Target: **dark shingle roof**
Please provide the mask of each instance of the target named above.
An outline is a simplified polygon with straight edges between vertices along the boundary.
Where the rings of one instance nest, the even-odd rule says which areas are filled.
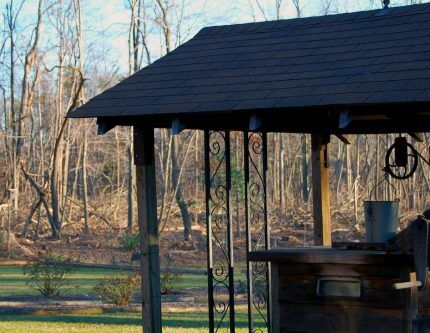
[[[94,98],[72,113],[71,117],[96,117],[183,114],[202,112],[278,109],[305,107],[389,103],[430,102],[430,4],[423,4],[393,8],[328,16],[204,28],[192,39],[167,55]]]

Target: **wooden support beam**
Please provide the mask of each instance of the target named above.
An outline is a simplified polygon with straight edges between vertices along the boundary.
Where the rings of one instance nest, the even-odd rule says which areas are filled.
[[[408,133],[412,138],[416,140],[416,141],[421,143],[425,141],[425,138],[424,133],[415,133],[411,132],[413,133]]]
[[[337,138],[343,142],[343,143],[348,145],[349,144],[352,142],[352,139],[350,135],[342,134],[335,134]]]
[[[172,135],[177,135],[181,133],[185,128],[185,126],[182,121],[178,118],[175,118],[172,122]]]
[[[341,111],[339,115],[339,128],[343,129],[347,127],[351,124],[353,119],[352,114],[348,111]]]
[[[103,135],[107,133],[117,125],[104,121],[97,121],[98,125],[97,135]]]
[[[330,140],[330,136],[326,134],[316,133],[312,133],[311,137],[312,145],[312,181],[313,203],[314,231],[314,244],[317,245],[331,246],[331,226],[330,203],[329,173],[328,158],[328,145]]]
[[[141,274],[142,280],[141,284],[142,298],[142,317],[143,331],[150,333],[158,333],[162,332],[161,311],[160,276],[158,227],[157,215],[156,186],[154,152],[154,128],[144,128],[135,126],[134,131],[134,159],[136,167],[136,178],[138,213],[138,220],[140,236],[141,266]]]
[[[263,120],[258,116],[254,114],[254,115],[251,116],[249,122],[249,130],[252,131],[258,131],[261,127],[263,123]]]

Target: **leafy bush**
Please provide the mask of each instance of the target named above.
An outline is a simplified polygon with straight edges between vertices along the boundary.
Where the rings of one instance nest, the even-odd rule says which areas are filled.
[[[119,241],[121,248],[122,248],[126,251],[131,252],[135,252],[140,250],[140,237],[139,233],[131,234],[133,233],[126,233],[124,237]]]
[[[17,251],[13,250],[9,253],[8,258],[8,260],[15,260],[19,259],[19,253]]]
[[[160,283],[160,288],[161,294],[168,294],[172,292],[176,284],[181,280],[182,276],[181,274],[175,272],[169,271],[165,271],[165,272],[161,274]]]
[[[24,268],[23,272],[27,279],[26,284],[31,285],[34,289],[38,291],[45,297],[51,297],[59,294],[61,287],[67,285],[66,277],[70,275],[73,269],[71,259],[58,256],[42,255],[38,255],[28,261]]]
[[[246,294],[247,292],[247,283],[243,279],[239,279],[237,282],[236,287],[236,293],[239,294]]]
[[[172,264],[172,260],[171,255],[167,254],[164,256],[165,264],[165,271],[161,274],[160,279],[160,290],[161,294],[168,294],[172,292],[175,286],[182,278],[182,274],[175,272],[171,269]]]
[[[111,302],[115,304],[120,306],[124,306],[129,305],[134,293],[139,289],[140,283],[140,275],[135,273],[130,275],[123,275],[119,274],[115,277],[109,278],[101,278],[93,290],[106,301]]]

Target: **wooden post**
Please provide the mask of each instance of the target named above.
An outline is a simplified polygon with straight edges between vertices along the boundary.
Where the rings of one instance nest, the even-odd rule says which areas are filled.
[[[271,307],[272,311],[271,322],[271,333],[280,333],[280,316],[281,318],[280,309],[280,303],[279,294],[280,288],[279,275],[278,262],[271,262],[271,280],[272,298]]]
[[[416,286],[415,287],[407,288],[401,291],[402,293],[402,333],[412,333],[417,332],[418,321],[417,323],[418,315],[417,290]],[[401,282],[416,282],[416,276],[414,272],[411,272],[411,267],[402,267],[400,279]]]
[[[134,159],[136,167],[136,179],[138,211],[138,220],[140,236],[141,266],[141,273],[142,281],[141,285],[142,297],[142,311],[143,331],[146,333],[159,333],[162,331],[161,312],[160,275],[159,252],[158,224],[157,217],[156,186],[154,154],[154,128],[144,128],[135,126],[134,131]]]
[[[331,246],[331,226],[330,203],[329,173],[328,156],[328,145],[330,140],[330,136],[326,134],[316,133],[312,133],[311,137],[312,145],[312,182],[313,204],[314,230],[314,244],[317,245]]]

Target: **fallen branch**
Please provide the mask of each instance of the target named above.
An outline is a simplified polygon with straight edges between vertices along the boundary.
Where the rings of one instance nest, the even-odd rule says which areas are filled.
[[[50,224],[52,229],[57,231],[58,232],[56,225],[54,223],[52,215],[49,209],[49,206],[46,200],[45,195],[45,188],[44,188],[37,183],[27,172],[24,168],[22,164],[21,163],[20,168],[23,173],[25,178],[29,181],[33,188],[35,189],[39,196],[41,201],[42,201],[44,207]]]
[[[29,214],[25,222],[23,230],[20,235],[20,237],[26,238],[29,226],[30,226],[34,213],[35,213],[42,203],[42,200],[40,196],[39,198],[32,206]]]

